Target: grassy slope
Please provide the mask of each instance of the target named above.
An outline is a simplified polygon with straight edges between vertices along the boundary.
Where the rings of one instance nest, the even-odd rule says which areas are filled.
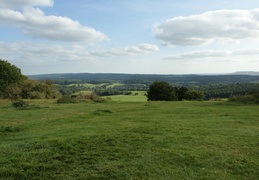
[[[258,105],[237,105],[224,102],[111,102],[99,104],[68,104],[60,105],[42,101],[32,101],[36,106],[29,110],[18,110],[10,107],[10,102],[1,101],[0,106],[0,155],[0,179],[258,179],[258,156],[259,150],[258,142],[259,118]]]

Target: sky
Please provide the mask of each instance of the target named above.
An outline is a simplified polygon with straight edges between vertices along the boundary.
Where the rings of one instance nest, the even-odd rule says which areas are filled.
[[[24,75],[48,74],[53,73],[119,73],[142,74],[213,74],[230,73],[238,71],[259,71],[259,0],[142,0],[0,0],[0,59],[6,60],[21,69]]]

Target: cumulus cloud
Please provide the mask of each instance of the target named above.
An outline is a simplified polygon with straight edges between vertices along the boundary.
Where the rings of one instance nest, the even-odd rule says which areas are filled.
[[[163,57],[163,59],[168,60],[191,60],[195,59],[200,60],[208,58],[211,59],[226,57],[230,57],[245,56],[255,56],[259,57],[259,49],[241,49],[237,50],[212,50],[196,51],[185,53],[175,55],[171,55]]]
[[[25,62],[24,61],[32,63],[37,62],[50,61],[48,62],[55,61],[76,61],[81,60],[88,57],[88,54],[85,47],[77,45],[72,46],[68,46],[49,43],[40,43],[20,42],[10,43],[4,42],[0,42],[0,53],[2,58],[7,59],[8,59]]]
[[[92,42],[106,40],[108,39],[105,34],[95,30],[94,28],[81,25],[78,21],[74,21],[69,18],[65,17],[57,16],[46,16],[43,11],[38,8],[28,7],[27,6],[38,5],[52,5],[53,1],[47,0],[48,1],[40,0],[35,0],[35,2],[31,0],[27,0],[20,4],[20,8],[26,6],[23,10],[22,12],[6,8],[0,9],[0,22],[8,25],[12,25],[20,28],[23,30],[23,34],[31,38],[41,38],[49,40],[68,42]],[[1,4],[5,7],[11,7],[14,2],[19,0],[14,0],[9,2],[4,0]]]
[[[8,8],[12,9],[15,8],[19,8],[17,9],[23,8],[35,6],[53,6],[54,3],[53,0],[1,0],[0,3],[0,7],[4,8]]]
[[[138,45],[125,47],[119,48],[114,48],[107,50],[105,50],[91,51],[90,54],[96,56],[134,56],[140,54],[150,53],[154,51],[158,51],[159,50],[158,46],[150,44],[143,43]]]
[[[27,61],[32,63],[36,62],[68,62],[83,61],[88,59],[92,59],[100,57],[115,56],[128,56],[139,55],[144,53],[148,53],[159,50],[157,46],[149,44],[139,44],[139,45],[120,48],[115,48],[105,51],[89,51],[86,46],[76,45],[68,46],[56,44],[44,43],[17,42],[13,43],[3,42],[0,41],[0,53],[2,58],[5,59],[19,61],[23,61],[21,62]]]
[[[228,41],[230,40],[237,41],[244,39],[253,39],[259,37],[259,9],[255,9],[251,10],[220,10],[207,12],[202,14],[185,17],[176,17],[154,26],[153,31],[156,38],[162,41],[164,45],[169,46],[192,46],[203,45],[211,42],[215,40],[219,40]]]

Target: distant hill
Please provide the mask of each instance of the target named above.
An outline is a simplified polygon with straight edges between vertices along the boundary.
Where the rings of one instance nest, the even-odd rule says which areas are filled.
[[[235,75],[258,75],[259,77],[259,72],[255,71],[239,71],[232,73]]]
[[[167,74],[169,75],[147,74],[125,74],[103,73],[76,73],[54,74],[32,75],[27,76],[31,79],[42,80],[50,79],[48,80],[69,80],[73,79],[88,80],[90,81],[95,80],[111,80],[119,82],[123,82],[123,81],[135,79],[149,81],[164,81],[175,84],[186,86],[192,86],[190,85],[198,86],[202,85],[223,84],[239,83],[250,82],[259,82],[259,72],[253,72],[249,71],[250,73],[248,74],[244,72],[237,72],[232,74],[222,75],[191,75],[193,74],[187,75],[173,75]]]

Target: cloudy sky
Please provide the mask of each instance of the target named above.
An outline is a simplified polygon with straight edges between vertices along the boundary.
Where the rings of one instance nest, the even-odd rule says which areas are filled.
[[[254,0],[165,0],[63,0],[0,0],[0,59],[6,60],[20,68],[24,75],[58,73],[78,73],[82,72],[99,73],[130,73],[153,74],[193,74],[216,73],[229,73],[237,71],[259,71],[259,1]]]

